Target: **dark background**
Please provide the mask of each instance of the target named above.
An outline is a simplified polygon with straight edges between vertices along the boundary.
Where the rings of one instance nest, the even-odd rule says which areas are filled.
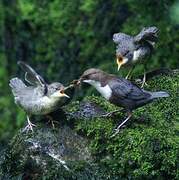
[[[6,144],[18,129],[22,126],[25,121],[25,113],[16,106],[13,100],[12,94],[8,85],[9,79],[16,76],[22,77],[22,74],[16,63],[20,60],[28,62],[33,67],[48,81],[59,81],[66,84],[76,78],[86,69],[90,67],[95,67],[100,68],[108,72],[122,75],[126,75],[126,68],[117,73],[117,67],[115,63],[115,46],[112,40],[113,33],[120,32],[128,33],[135,36],[143,27],[156,25],[160,30],[159,39],[154,53],[148,64],[148,70],[155,69],[162,67],[166,67],[174,69],[178,67],[179,47],[179,1],[169,0],[106,0],[70,0],[39,0],[1,0],[0,3],[0,140],[1,144]],[[142,67],[138,66],[135,71],[136,75],[142,73]],[[79,93],[81,99],[83,93]]]

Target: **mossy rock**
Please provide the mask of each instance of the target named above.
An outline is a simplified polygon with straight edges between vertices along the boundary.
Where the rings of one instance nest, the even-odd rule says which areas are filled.
[[[164,179],[178,179],[179,175],[177,169],[177,164],[179,155],[178,151],[179,147],[178,142],[179,126],[177,120],[177,112],[179,105],[178,96],[179,72],[175,71],[166,75],[160,75],[149,80],[146,89],[153,91],[162,90],[169,92],[170,97],[157,100],[150,104],[135,110],[133,116],[130,120],[115,137],[111,138],[114,128],[124,119],[125,115],[122,110],[113,117],[109,118],[100,117],[103,113],[119,109],[105,100],[104,98],[95,96],[86,97],[82,103],[77,101],[73,102],[64,109],[67,116],[63,118],[60,111],[56,116],[57,120],[64,121],[53,130],[50,126],[43,123],[37,123],[38,127],[34,128],[34,133],[24,133],[20,131],[12,140],[1,161],[0,173],[3,179],[84,179],[82,180],[90,179]]]

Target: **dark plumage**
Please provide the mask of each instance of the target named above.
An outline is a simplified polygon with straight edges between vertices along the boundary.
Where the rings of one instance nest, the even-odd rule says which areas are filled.
[[[87,69],[83,74],[79,80],[80,82],[84,82],[90,84],[96,88],[101,94],[104,97],[110,102],[115,105],[123,107],[127,112],[128,114],[128,118],[122,123],[118,126],[117,131],[118,131],[121,126],[130,118],[133,110],[137,108],[145,105],[153,101],[154,99],[162,97],[167,97],[170,95],[166,92],[162,91],[156,92],[152,92],[144,90],[139,87],[128,80],[127,80],[123,78],[117,77],[114,75],[105,73],[105,72],[98,69]]]
[[[116,61],[118,66],[118,70],[119,70],[121,66],[126,66],[130,65],[133,66],[126,77],[127,78],[129,77],[133,70],[135,64],[139,62],[140,63],[144,63],[144,65],[146,64],[146,60],[151,56],[153,48],[155,43],[158,39],[158,28],[156,27],[146,27],[148,28],[143,28],[141,32],[137,35],[136,36],[132,36],[122,33],[117,33],[113,35],[113,42],[117,44],[116,49],[116,57],[117,57]],[[144,73],[144,78],[142,88],[145,82],[145,72]],[[144,71],[145,71],[145,67],[144,66]]]
[[[25,80],[31,85],[29,86],[25,85],[21,79],[17,78],[17,77],[10,80],[10,84],[9,84],[12,89],[12,93],[13,93],[15,99],[15,103],[25,110],[28,115],[27,114],[28,126],[24,129],[30,128],[32,131],[32,126],[35,126],[29,121],[29,116],[33,114],[38,115],[48,114],[56,110],[60,107],[65,104],[69,96],[64,93],[65,89],[66,89],[61,83],[57,82],[51,83],[52,84],[47,84],[41,76],[35,72],[35,70],[24,62],[19,61],[18,64],[25,72]]]

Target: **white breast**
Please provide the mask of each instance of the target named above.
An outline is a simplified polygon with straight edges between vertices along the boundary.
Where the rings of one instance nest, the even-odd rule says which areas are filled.
[[[102,87],[100,82],[92,80],[86,80],[82,81],[85,82],[95,87],[100,94],[105,98],[106,98],[108,101],[111,96],[112,92],[111,88],[107,85],[103,87]]]
[[[53,100],[46,96],[43,97],[38,100],[29,102],[28,103],[26,102],[20,105],[22,106],[22,107],[25,111],[30,113],[31,114],[39,115],[46,114],[47,114],[55,110],[56,110],[57,106],[56,107],[56,102],[53,101]]]
[[[140,56],[140,50],[136,50],[138,51],[134,51],[133,60],[134,62],[138,60]]]

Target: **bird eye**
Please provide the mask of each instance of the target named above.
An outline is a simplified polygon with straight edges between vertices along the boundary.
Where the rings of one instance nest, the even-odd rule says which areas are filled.
[[[86,76],[83,76],[83,79],[88,79],[88,75],[84,75]]]
[[[125,52],[124,56],[128,54],[129,52],[130,51],[126,51],[126,54]]]

